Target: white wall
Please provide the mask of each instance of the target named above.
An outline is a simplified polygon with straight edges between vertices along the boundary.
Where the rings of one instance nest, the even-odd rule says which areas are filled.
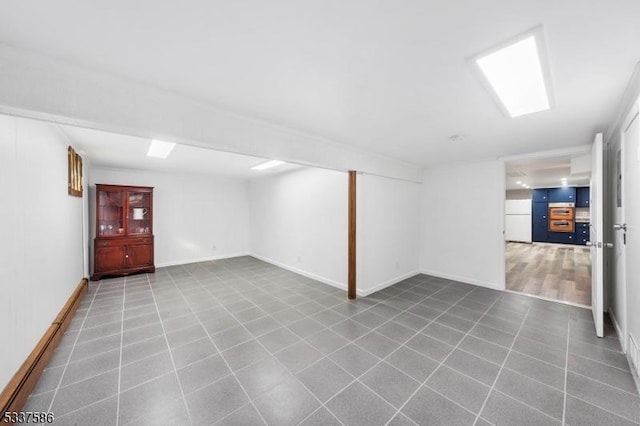
[[[305,168],[298,170],[270,177],[252,180],[250,184],[250,219],[251,253],[256,257],[340,288],[346,288],[347,278],[347,207],[348,179],[346,173],[314,168]]]
[[[420,265],[422,272],[434,275],[492,288],[504,289],[504,240],[503,233],[505,182],[504,163],[499,160],[492,160],[427,168],[423,174],[421,216]]]
[[[154,186],[154,211],[155,265],[160,266],[187,263],[248,254],[249,249],[248,210],[248,190],[246,181],[207,176],[112,169],[94,167],[90,174],[91,194],[91,205],[95,205],[95,183],[149,186]],[[92,238],[95,233],[95,224],[91,223]]]
[[[358,217],[357,237],[358,268],[357,286],[359,294],[369,294],[419,273],[420,218],[420,203],[421,185],[416,183],[361,173],[357,178]]]
[[[0,115],[0,181],[2,185],[2,195],[0,203],[0,333],[0,389],[5,386],[36,345],[83,277],[83,199],[67,195],[67,141],[52,125],[35,121]]]

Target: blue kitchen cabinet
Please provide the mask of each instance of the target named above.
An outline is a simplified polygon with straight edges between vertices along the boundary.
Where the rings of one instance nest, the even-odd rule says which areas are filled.
[[[547,189],[533,189],[532,199],[534,203],[543,203],[541,202],[547,203],[549,200],[549,190]]]
[[[571,244],[575,244],[575,233],[559,232],[548,232],[548,242],[555,243]]]
[[[576,187],[560,187],[558,188],[553,188],[549,189],[549,203],[560,202],[574,202],[575,204],[576,198]]]
[[[589,223],[581,222],[577,222],[575,230],[575,244],[586,245],[586,241],[590,241],[590,230]]]
[[[547,202],[534,202],[532,205],[532,240],[535,242],[548,242],[548,221]]]
[[[576,207],[590,207],[590,187],[578,187],[576,191]]]

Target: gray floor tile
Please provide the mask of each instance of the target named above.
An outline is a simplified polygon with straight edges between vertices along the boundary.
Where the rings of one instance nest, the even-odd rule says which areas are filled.
[[[256,406],[269,425],[296,425],[308,416],[318,408],[320,404],[298,380],[293,379],[280,384],[263,395],[255,401]]]
[[[145,413],[150,413],[157,409],[171,404],[180,399],[182,395],[180,389],[177,379],[174,373],[170,373],[121,393],[119,403],[119,417],[121,423],[126,423],[138,418],[144,417]]]
[[[462,339],[466,335],[459,331],[444,325],[440,324],[436,322],[433,322],[426,327],[421,333],[454,346],[458,344]]]
[[[566,348],[556,349],[538,342],[529,339],[521,336],[516,339],[513,349],[518,352],[554,365],[561,368],[564,368],[566,361]]]
[[[203,322],[204,327],[209,334],[215,334],[230,328],[240,325],[238,321],[230,315],[226,315],[224,316],[209,320]]]
[[[255,398],[283,382],[292,378],[291,374],[282,364],[272,357],[268,357],[241,370],[236,373],[238,379],[251,398]]]
[[[361,323],[356,322],[351,319],[347,319],[331,327],[331,330],[336,333],[349,340],[354,340],[362,336],[370,331],[370,328],[360,324]]]
[[[531,426],[548,425],[561,425],[562,422],[546,415],[499,392],[494,390],[491,394],[480,416],[494,424]]]
[[[483,312],[479,312],[471,309],[466,308],[457,304],[450,308],[447,312],[447,314],[455,315],[456,316],[467,320],[475,323],[477,321],[483,316]]]
[[[369,371],[359,379],[360,381],[374,391],[386,401],[399,409],[420,385],[417,381],[403,373],[399,370],[389,364],[382,362]]]
[[[402,413],[420,425],[446,426],[453,425],[474,425],[475,417],[472,413],[464,409],[430,389],[426,387],[421,387],[418,391],[409,401],[402,410]]]
[[[63,416],[56,416],[55,420],[55,424],[66,425],[86,425],[107,426],[116,425],[117,421],[117,397],[114,396],[110,398],[84,407],[78,410]],[[42,410],[46,412],[48,410]]]
[[[251,340],[251,341],[244,343],[222,352],[222,356],[228,363],[232,370],[236,371],[246,366],[269,356],[269,353],[256,340]]]
[[[570,353],[571,353],[603,363],[615,367],[626,370],[628,370],[628,363],[626,358],[623,354],[605,349],[604,348],[589,344],[585,344],[574,341],[570,341],[569,348]]]
[[[379,361],[380,359],[353,344],[347,346],[330,355],[329,358],[355,377],[359,376]]]
[[[498,365],[492,363],[484,359],[468,353],[461,350],[457,349],[448,357],[444,364],[449,367],[489,386],[493,385],[500,369]]]
[[[192,363],[218,353],[215,347],[208,337],[171,350],[176,369],[180,369]]]
[[[22,408],[22,411],[32,411],[45,412],[49,411],[49,407],[52,400],[54,396],[55,390],[52,390],[47,392],[36,394],[32,394],[30,395]]]
[[[194,324],[196,325],[189,326],[183,329],[177,330],[166,335],[169,343],[169,346],[173,349],[203,338],[207,338],[207,333],[204,329],[200,324]]]
[[[331,309],[328,309],[321,311],[310,316],[310,318],[328,327],[333,325],[346,319],[346,317],[336,312]]]
[[[269,351],[273,353],[277,352],[286,347],[291,345],[296,342],[300,340],[300,338],[288,329],[285,327],[281,327],[276,330],[270,332],[257,338],[258,341]]]
[[[122,348],[122,364],[125,365],[158,353],[167,350],[168,348],[164,335],[161,335],[129,345]]]
[[[369,309],[370,312],[374,313],[387,319],[391,319],[403,311],[384,304],[377,304]]]
[[[515,339],[515,335],[509,334],[502,331],[478,324],[468,333],[473,336],[507,348],[510,348]]]
[[[395,415],[395,409],[375,394],[360,383],[355,382],[337,395],[325,405],[344,425],[383,425]]]
[[[220,355],[213,355],[189,365],[183,368],[178,370],[178,376],[183,389],[184,393],[187,394],[204,387],[232,373]]]
[[[477,414],[481,408],[484,401],[490,389],[489,386],[484,385],[454,370],[445,366],[440,366],[433,374],[426,383],[430,388],[445,396],[470,411]]]
[[[436,323],[442,324],[455,329],[464,333],[466,333],[473,328],[475,322],[469,321],[465,319],[446,313],[445,313],[436,319]]]
[[[260,426],[265,425],[265,422],[252,404],[248,403],[239,409],[230,414],[218,422],[215,426]]]
[[[186,396],[187,403],[193,424],[197,425],[212,424],[246,404],[249,401],[236,380],[232,375],[205,387]]]
[[[632,421],[640,424],[640,399],[636,394],[634,395],[579,375],[569,372],[567,373],[567,393],[584,401]]]
[[[566,423],[570,425],[599,426],[603,425],[616,426],[628,426],[637,425],[637,423],[618,416],[610,412],[606,411],[568,395],[566,403]]]
[[[287,326],[290,330],[301,338],[306,338],[311,336],[319,332],[325,328],[325,326],[309,318],[304,318],[304,319],[288,324]]]
[[[211,338],[219,350],[223,351],[228,349],[239,344],[246,342],[253,339],[253,336],[246,330],[244,326],[239,325],[212,335],[211,334]]]
[[[127,390],[142,383],[156,378],[174,370],[173,364],[168,350],[159,354],[138,361],[121,368],[120,390],[123,391]]]
[[[406,346],[419,352],[424,355],[425,355],[434,360],[440,362],[445,359],[450,352],[454,349],[454,347],[445,343],[441,342],[422,334],[419,334],[406,343]]]
[[[166,333],[172,333],[179,330],[184,330],[191,327],[199,326],[200,320],[192,313],[187,313],[189,314],[180,317],[168,319],[163,322],[163,326]],[[140,325],[147,325],[155,322],[160,319],[156,317],[156,321],[149,321]],[[152,316],[154,314],[148,314]],[[135,320],[136,318],[132,319]],[[125,323],[126,326],[126,320]]]
[[[437,362],[410,349],[405,347],[402,347],[386,358],[386,361],[416,380],[422,382],[437,368],[438,364]]]
[[[374,328],[382,324],[388,320],[384,317],[380,316],[368,310],[359,313],[351,317],[352,319],[365,326],[369,328]]]
[[[421,305],[415,305],[407,310],[407,312],[420,317],[427,320],[432,320],[442,314],[441,310],[434,309],[427,306]]]
[[[284,325],[288,325],[292,323],[296,322],[305,318],[306,316],[293,308],[290,307],[272,314],[270,316],[281,324]]]
[[[520,327],[520,323],[505,320],[489,315],[485,315],[479,322],[479,324],[489,327],[511,334],[515,335]]]
[[[431,322],[431,320],[418,316],[408,312],[404,312],[394,318],[394,322],[401,324],[413,330],[417,331],[421,330]]]
[[[623,370],[590,360],[573,354],[569,354],[568,365],[568,369],[571,371],[626,391],[632,393],[637,393],[635,382],[632,375],[629,371]]]
[[[306,342],[310,344],[322,353],[322,354],[327,355],[333,352],[349,343],[349,340],[346,339],[330,330],[326,329],[306,339]]]
[[[333,362],[326,358],[297,373],[296,377],[322,402],[325,402],[332,397],[338,392],[347,386],[354,378]]]
[[[556,418],[562,420],[564,397],[563,392],[507,369],[503,369],[494,388],[511,397],[543,412],[548,415]]]
[[[400,343],[394,341],[374,331],[372,331],[355,341],[354,343],[375,355],[383,359],[396,349],[400,347]]]
[[[270,317],[265,317],[245,323],[244,325],[250,333],[254,336],[260,336],[277,329],[281,327],[281,324],[272,318]]]
[[[309,365],[323,357],[322,353],[304,341],[301,341],[275,354],[276,358],[290,370],[294,373],[298,372],[309,366]]]
[[[36,395],[47,392],[53,390],[57,388],[63,373],[65,369],[65,366],[60,366],[56,367],[46,368],[42,373],[31,393],[31,395]]]
[[[383,335],[388,338],[403,344],[412,337],[413,337],[416,332],[415,331],[400,324],[392,320],[375,329],[375,331]]]
[[[53,402],[52,410],[55,414],[60,416],[116,394],[118,385],[118,371],[114,370],[59,389]]]
[[[328,410],[323,407],[321,407],[303,421],[299,426],[340,426],[342,425]]]
[[[398,413],[388,424],[388,426],[415,426],[418,424],[403,414],[402,413]]]
[[[308,316],[315,314],[326,309],[326,307],[314,302],[315,301],[308,301],[306,302],[298,305],[297,304],[295,309]]]
[[[562,391],[564,390],[564,369],[563,369],[516,352],[511,352],[506,362],[505,367],[533,379],[537,380]]]
[[[237,320],[243,323],[249,322],[263,317],[267,315],[263,310],[256,306],[236,313],[234,315]]]
[[[122,340],[123,347],[151,338],[163,335],[164,331],[161,324],[157,323],[134,329],[129,330],[125,330]],[[116,335],[102,339],[101,340],[111,339],[118,342],[118,347],[120,344],[120,336]],[[100,341],[94,341],[86,344],[87,348]]]

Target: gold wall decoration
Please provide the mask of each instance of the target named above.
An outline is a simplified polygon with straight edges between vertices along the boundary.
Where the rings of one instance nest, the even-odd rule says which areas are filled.
[[[68,194],[73,196],[82,197],[83,193],[83,168],[82,157],[78,154],[75,151],[70,145],[68,148]]]

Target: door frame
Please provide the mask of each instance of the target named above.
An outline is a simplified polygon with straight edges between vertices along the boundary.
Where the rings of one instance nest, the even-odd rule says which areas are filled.
[[[498,157],[503,177],[500,188],[499,200],[498,200],[501,212],[502,242],[499,249],[499,273],[500,275],[499,290],[506,290],[506,250],[504,242],[505,228],[505,221],[506,187],[507,183],[506,168],[508,162],[512,161],[523,160],[546,159],[574,155],[587,154],[591,153],[591,143],[587,144],[566,148],[534,152],[525,154]],[[540,297],[519,292],[513,292],[515,293],[566,304],[572,303],[559,300],[554,300]],[[607,292],[605,288],[605,302],[607,299]]]

